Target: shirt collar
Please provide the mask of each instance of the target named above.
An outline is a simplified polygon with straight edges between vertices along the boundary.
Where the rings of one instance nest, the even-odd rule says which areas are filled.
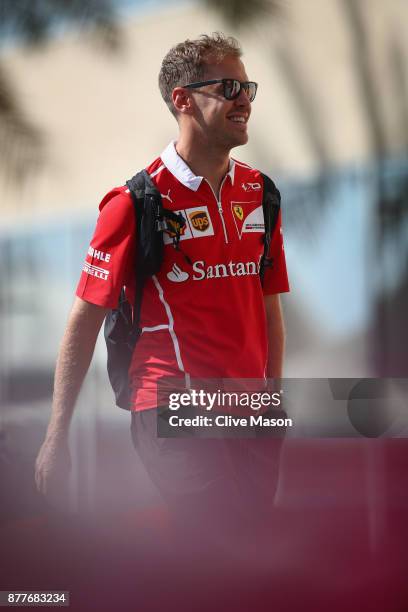
[[[178,154],[175,147],[176,141],[172,141],[166,148],[160,156],[162,161],[169,171],[185,186],[193,191],[197,191],[204,177],[195,175],[184,161]],[[227,174],[230,176],[231,184],[233,184],[235,171],[235,162],[231,158],[229,161],[229,170]]]

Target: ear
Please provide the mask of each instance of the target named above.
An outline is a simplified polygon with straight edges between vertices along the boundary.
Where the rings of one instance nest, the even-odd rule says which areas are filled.
[[[172,100],[176,111],[181,113],[186,114],[190,113],[192,109],[192,97],[190,92],[184,88],[180,87],[173,88],[172,96]]]

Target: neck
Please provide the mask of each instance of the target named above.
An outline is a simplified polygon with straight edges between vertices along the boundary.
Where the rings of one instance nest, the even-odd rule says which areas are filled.
[[[210,184],[216,194],[218,194],[222,180],[229,170],[229,152],[224,150],[220,150],[214,147],[199,142],[195,139],[184,136],[180,134],[176,147],[177,152],[190,168],[195,175],[199,176],[203,176]]]

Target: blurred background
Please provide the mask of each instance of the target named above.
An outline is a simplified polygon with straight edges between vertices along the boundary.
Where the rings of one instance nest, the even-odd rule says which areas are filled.
[[[291,290],[283,299],[287,333],[286,377],[305,378],[405,378],[408,370],[408,106],[408,8],[406,0],[122,0],[19,0],[0,0],[0,189],[1,199],[0,260],[0,467],[4,492],[0,517],[7,525],[19,518],[41,516],[45,507],[32,485],[33,461],[44,434],[49,414],[55,358],[98,211],[97,206],[104,194],[153,160],[177,134],[176,124],[158,93],[157,78],[163,56],[178,41],[219,30],[237,37],[242,44],[248,76],[260,84],[251,119],[249,144],[232,155],[270,174],[282,192],[285,245]],[[391,527],[390,511],[408,508],[404,485],[407,456],[405,445],[366,439],[350,426],[349,439],[314,442],[289,441],[284,451],[278,503],[279,508],[360,508],[367,531],[367,549],[374,553]],[[83,390],[73,426],[74,463],[69,505],[74,510],[92,511],[97,506],[116,513],[119,507],[160,507],[159,496],[134,458],[127,430],[129,416],[115,408],[106,375],[104,343],[98,340],[96,358]],[[116,476],[124,465],[128,468],[124,480]]]

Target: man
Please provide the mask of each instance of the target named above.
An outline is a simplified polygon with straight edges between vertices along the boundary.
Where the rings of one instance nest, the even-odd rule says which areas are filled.
[[[160,92],[179,125],[179,137],[146,169],[161,193],[165,207],[182,213],[186,221],[178,249],[174,249],[171,237],[164,234],[165,252],[162,268],[144,287],[140,323],[142,333],[136,345],[129,372],[132,388],[132,432],[135,445],[150,474],[167,501],[179,507],[199,509],[212,504],[218,509],[223,498],[227,507],[235,486],[226,494],[231,483],[230,454],[225,459],[225,448],[216,441],[201,441],[159,440],[156,435],[157,383],[164,377],[184,378],[187,386],[191,378],[280,378],[282,371],[284,333],[279,293],[289,291],[279,219],[272,236],[270,255],[274,265],[266,270],[262,289],[259,274],[259,264],[263,251],[262,177],[258,171],[228,157],[232,148],[246,144],[248,125],[257,84],[248,80],[237,41],[219,34],[177,44],[164,58],[159,77]],[[117,306],[120,290],[124,286],[131,302],[135,294],[135,220],[131,196],[125,186],[113,190],[101,201],[99,218],[88,253],[57,361],[53,407],[47,434],[36,463],[36,481],[39,489],[46,494],[54,480],[65,474],[69,463],[68,430],[76,399],[93,354],[96,338],[108,310]],[[205,496],[212,487],[211,499]]]

